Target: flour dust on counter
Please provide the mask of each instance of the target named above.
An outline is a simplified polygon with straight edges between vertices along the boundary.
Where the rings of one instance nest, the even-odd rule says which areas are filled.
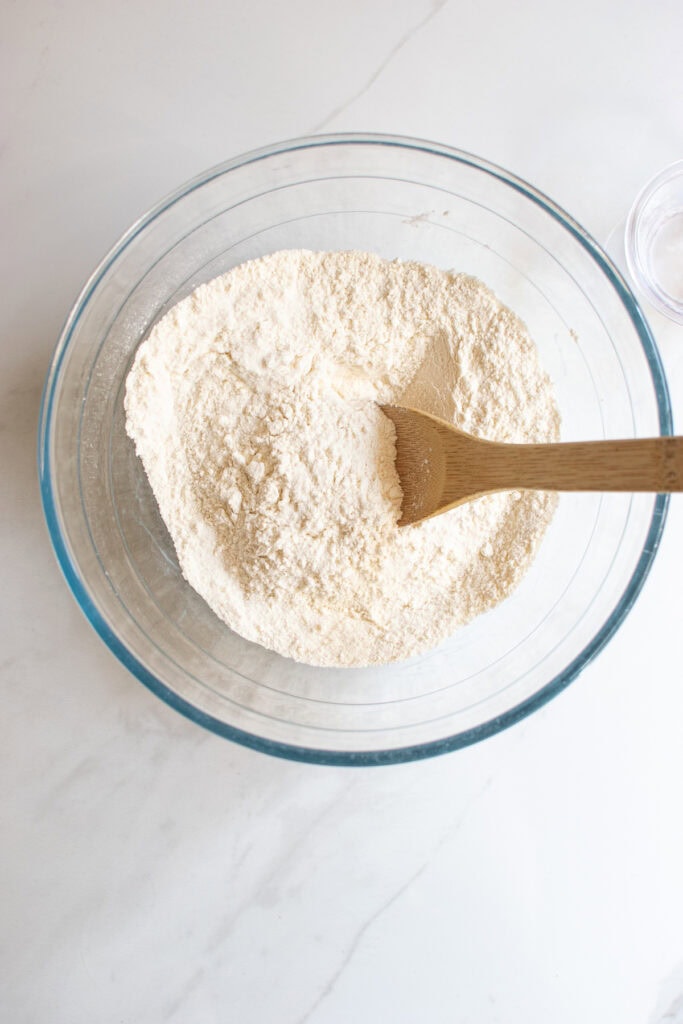
[[[395,432],[377,403],[407,404],[439,416],[476,435],[509,442],[555,441],[560,421],[551,386],[524,324],[478,279],[415,262],[388,261],[370,253],[287,250],[250,261],[205,284],[167,312],[140,346],[125,387],[126,427],[147,474],[186,579],[226,624],[244,637],[291,658],[314,665],[353,666],[393,662],[427,650],[508,595],[528,569],[555,508],[555,496],[542,493],[503,493],[484,497],[413,527],[397,527],[402,494],[395,468]]]

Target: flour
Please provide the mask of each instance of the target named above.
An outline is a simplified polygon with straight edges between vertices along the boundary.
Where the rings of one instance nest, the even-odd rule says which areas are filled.
[[[557,440],[559,419],[550,383],[524,326],[479,280],[416,263],[389,262],[368,253],[285,251],[246,263],[200,288],[165,315],[139,348],[126,385],[127,430],[143,463],[187,581],[234,631],[279,653],[310,664],[346,666],[390,662],[424,651],[509,594],[530,564],[556,505],[554,496],[539,492],[489,495],[415,527],[397,528],[402,493],[395,470],[395,430],[376,403],[411,404],[478,435],[501,441]]]

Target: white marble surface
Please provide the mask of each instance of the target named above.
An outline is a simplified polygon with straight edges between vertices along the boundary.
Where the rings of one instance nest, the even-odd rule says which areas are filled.
[[[2,326],[0,365],[2,714],[0,718],[0,1018],[13,1024],[225,1024],[340,1024],[381,1021],[462,1024],[681,1024],[683,1020],[683,500],[674,499],[660,555],[632,615],[606,651],[565,693],[528,721],[481,745],[425,763],[370,770],[332,769],[281,762],[230,744],[190,724],[153,697],[118,664],[87,625],[59,574],[42,521],[35,470],[36,423],[42,382],[61,323],[85,276],[119,234],[157,198],[204,167],[254,146],[316,130],[359,129],[394,131],[449,142],[501,163],[542,187],[604,241],[649,175],[683,154],[683,12],[679,0],[581,0],[571,3],[450,0],[292,0],[128,2],[109,0],[9,0],[2,5],[0,38],[3,97],[0,201]],[[653,317],[678,411],[683,401],[683,331]]]

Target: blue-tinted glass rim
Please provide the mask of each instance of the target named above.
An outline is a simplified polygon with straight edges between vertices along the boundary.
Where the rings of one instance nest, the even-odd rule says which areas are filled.
[[[369,145],[403,148],[442,157],[479,169],[524,195],[562,225],[592,257],[613,286],[638,333],[651,374],[657,403],[661,435],[670,435],[674,431],[669,393],[658,347],[636,299],[619,271],[593,238],[559,206],[527,182],[496,165],[459,149],[419,139],[371,133],[347,133],[303,137],[257,149],[211,168],[179,188],[136,221],[108,253],[86,283],[69,316],[55,348],[42,395],[38,437],[38,465],[42,503],[53,547],[65,578],[88,621],[120,661],[158,697],[196,723],[220,735],[258,751],[296,761],[328,765],[366,766],[399,763],[427,758],[468,746],[515,724],[548,702],[572,682],[612,638],[638,597],[659,547],[668,509],[669,495],[657,495],[645,545],[631,578],[615,608],[596,635],[572,662],[533,696],[487,722],[444,739],[406,747],[373,751],[328,751],[275,742],[228,725],[185,701],[145,668],[125,646],[95,606],[69,555],[59,524],[51,478],[49,450],[55,389],[63,359],[76,325],[99,284],[121,253],[148,225],[179,200],[226,172],[281,154],[324,146]]]

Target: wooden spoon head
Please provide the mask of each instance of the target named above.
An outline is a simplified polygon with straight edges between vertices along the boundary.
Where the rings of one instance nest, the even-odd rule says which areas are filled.
[[[382,405],[381,410],[394,424],[396,431],[396,469],[403,492],[403,499],[399,526],[410,525],[439,514],[491,491],[499,489],[498,483],[486,473],[491,453],[501,447],[458,429],[451,424],[418,410],[390,405]]]
[[[389,405],[380,406],[382,411],[392,422],[396,430],[396,468],[403,494],[401,517],[398,521],[399,526],[410,525],[437,513],[441,508],[446,472],[443,438],[439,429],[439,421],[415,410]]]

